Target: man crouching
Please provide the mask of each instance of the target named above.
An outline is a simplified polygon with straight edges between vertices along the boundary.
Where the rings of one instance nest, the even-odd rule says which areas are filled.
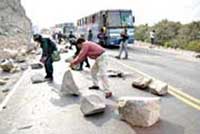
[[[93,42],[89,41],[85,41],[85,39],[81,38],[80,37],[77,41],[77,45],[81,50],[77,57],[70,63],[70,67],[72,68],[77,64],[81,63],[83,61],[88,57],[95,60],[95,62],[91,69],[91,73],[93,82],[94,85],[88,88],[90,89],[94,89],[98,90],[100,89],[98,83],[99,82],[97,76],[98,72],[99,73],[99,77],[101,82],[102,82],[102,86],[105,93],[106,98],[110,97],[112,96],[112,92],[109,90],[109,86],[107,74],[107,67],[108,63],[107,60],[107,56],[105,52],[105,49],[99,45]]]

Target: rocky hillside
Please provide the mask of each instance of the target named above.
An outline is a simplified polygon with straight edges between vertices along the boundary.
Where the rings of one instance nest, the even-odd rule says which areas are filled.
[[[31,22],[27,17],[25,13],[25,11],[21,4],[21,0],[0,0],[0,60],[1,58],[5,58],[7,57],[6,53],[4,53],[3,49],[14,49],[14,50],[22,48],[28,45],[30,41],[31,37],[31,26],[32,28]]]

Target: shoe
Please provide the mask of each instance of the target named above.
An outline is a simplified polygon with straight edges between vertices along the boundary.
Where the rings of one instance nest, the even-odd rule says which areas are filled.
[[[48,83],[52,83],[53,81],[53,77],[51,77],[48,79]]]
[[[92,89],[99,90],[100,89],[99,86],[93,86],[89,87],[90,91]]]
[[[45,81],[50,82],[54,81],[53,80],[53,77],[49,77],[49,75],[46,79],[45,77]]]
[[[115,56],[115,58],[120,59],[120,57],[119,56]]]
[[[44,79],[48,79],[49,77],[47,74],[44,78]]]
[[[106,93],[105,91],[105,97],[108,98],[112,96],[112,92],[111,91],[107,91]]]
[[[90,65],[89,64],[84,67],[90,68]]]

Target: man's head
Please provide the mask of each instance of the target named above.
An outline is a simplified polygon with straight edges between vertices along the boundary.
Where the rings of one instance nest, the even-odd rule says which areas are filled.
[[[33,40],[36,42],[41,43],[42,39],[42,36],[40,34],[37,34],[33,35]]]
[[[82,46],[85,41],[85,39],[83,38],[78,38],[77,41],[77,46],[80,48],[82,48]]]

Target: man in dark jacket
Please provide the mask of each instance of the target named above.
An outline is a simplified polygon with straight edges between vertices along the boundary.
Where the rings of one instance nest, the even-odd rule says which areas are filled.
[[[34,41],[39,43],[41,48],[42,48],[42,55],[40,61],[44,64],[46,73],[45,79],[51,82],[52,80],[53,82],[53,62],[52,55],[53,51],[57,50],[55,43],[48,38],[43,38],[41,35],[37,34],[33,36],[33,39]]]
[[[74,42],[76,41],[76,37],[71,30],[70,33],[68,37],[70,45],[69,49],[72,49],[72,47],[75,43]]]

